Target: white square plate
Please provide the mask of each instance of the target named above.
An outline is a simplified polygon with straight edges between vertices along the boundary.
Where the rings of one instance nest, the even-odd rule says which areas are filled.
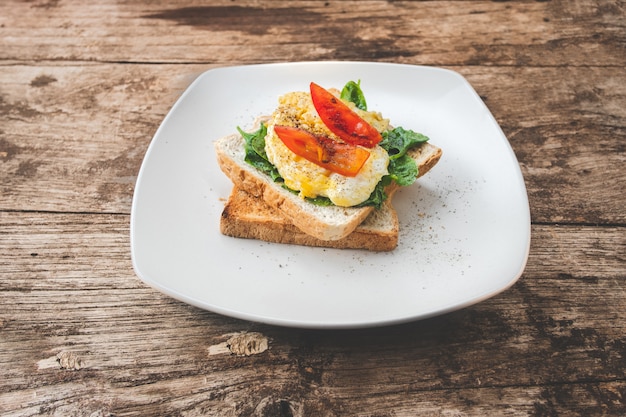
[[[190,304],[228,316],[277,325],[310,328],[352,328],[393,324],[432,316],[474,304],[507,289],[520,277],[527,261],[530,241],[530,214],[525,186],[516,157],[495,119],[467,81],[454,71],[437,68],[381,63],[349,62],[302,62],[218,68],[202,73],[177,101],[154,136],[140,170],[133,200],[131,218],[131,248],[134,270],[144,282],[169,295]],[[432,143],[444,149],[440,163],[415,185],[399,191],[393,200],[400,219],[399,248],[387,253],[302,247],[226,237],[219,233],[219,217],[232,185],[217,165],[212,141],[235,132],[237,125],[248,130],[257,116],[271,113],[280,95],[290,91],[307,91],[311,80],[325,87],[342,87],[348,80],[360,80],[370,110],[380,111],[393,124],[428,135]]]

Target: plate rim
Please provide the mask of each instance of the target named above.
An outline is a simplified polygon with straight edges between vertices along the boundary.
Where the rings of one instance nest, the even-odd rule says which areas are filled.
[[[332,329],[365,328],[386,326],[416,321],[444,314],[474,305],[505,291],[515,284],[523,274],[529,258],[531,241],[531,222],[528,196],[522,172],[518,164],[516,171],[525,201],[525,213],[528,220],[527,224],[525,252],[521,255],[521,262],[518,272],[504,285],[463,302],[440,308],[425,314],[423,313],[388,319],[363,321],[356,320],[329,323],[317,320],[294,320],[283,317],[271,317],[260,314],[249,313],[214,305],[208,305],[195,297],[181,293],[163,285],[158,281],[144,273],[137,257],[137,241],[136,222],[138,199],[137,195],[141,185],[147,163],[157,140],[165,126],[188,96],[204,78],[215,72],[243,69],[300,66],[355,65],[390,67],[403,67],[418,70],[441,71],[452,75],[460,80],[483,106],[492,122],[500,131],[501,135],[516,162],[516,157],[509,141],[491,112],[465,77],[456,71],[441,67],[400,63],[357,61],[328,60],[330,61],[311,61],[277,62],[243,65],[221,66],[210,68],[198,74],[171,106],[151,139],[144,156],[136,179],[131,206],[130,223],[130,244],[132,265],[137,276],[146,284],[173,298],[193,306],[225,316],[248,321],[293,328]]]

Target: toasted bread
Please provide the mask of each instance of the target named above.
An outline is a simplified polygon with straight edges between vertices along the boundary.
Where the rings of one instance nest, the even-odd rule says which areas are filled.
[[[374,251],[390,251],[396,248],[398,243],[399,228],[398,217],[389,199],[379,209],[375,210],[351,233],[346,237],[336,240],[321,240],[301,231],[290,222],[278,211],[270,207],[261,200],[238,188],[234,187],[222,213],[220,224],[220,229],[223,235],[241,238],[257,239],[269,242],[309,246],[348,249],[362,249]]]
[[[303,199],[276,183],[270,178],[245,162],[244,138],[238,134],[233,134],[217,140],[214,144],[220,168],[233,183],[235,187],[263,200],[271,208],[277,210],[292,224],[305,233],[317,239],[329,241],[342,239],[351,234],[374,210],[373,206],[360,207],[318,206]],[[442,152],[440,148],[426,142],[410,150],[409,154],[417,163],[420,177],[429,171],[440,159]],[[397,187],[393,182],[386,190],[390,200]]]

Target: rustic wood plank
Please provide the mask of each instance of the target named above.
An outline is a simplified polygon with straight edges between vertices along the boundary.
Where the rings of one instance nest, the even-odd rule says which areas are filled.
[[[54,211],[109,212],[128,212],[138,170],[151,138],[169,109],[195,76],[206,67],[188,67],[183,71],[177,66],[162,67],[157,65],[146,68],[142,66],[20,66],[4,67],[0,77],[3,89],[0,105],[0,121],[2,128],[0,135],[1,186],[4,197],[1,204],[3,209],[25,209]]]
[[[623,22],[624,6],[619,2],[572,1],[564,0],[546,2],[438,1],[269,1],[242,6],[229,0],[214,1],[209,5],[197,1],[105,2],[86,4],[78,0],[25,2],[17,0],[7,0],[0,5],[0,39],[0,57],[5,60],[26,61],[104,61],[125,62],[250,63],[301,60],[383,60],[445,66],[481,65],[546,66],[562,65],[585,66],[596,63],[623,67],[625,63]]]
[[[81,66],[7,66],[0,74],[3,90],[0,105],[0,185],[4,198],[0,202],[0,208],[6,210],[38,210],[47,211],[128,213],[137,173],[151,138],[169,109],[195,76],[212,67],[165,65],[104,65]],[[626,224],[626,195],[623,190],[626,132],[626,76],[622,68],[556,68],[464,67],[458,69],[482,96],[507,135],[520,161],[531,201],[533,221],[540,222]]]
[[[148,0],[139,2],[63,0],[0,1],[0,305],[0,412],[3,416],[62,415],[368,416],[481,416],[626,415],[626,254],[624,173],[626,128],[626,10],[623,0],[492,1],[237,1]],[[524,275],[511,289],[482,303],[443,316],[398,326],[350,331],[326,331],[287,329],[232,319],[180,303],[144,285],[133,273],[129,252],[128,221],[134,182],[147,145],[167,111],[195,76],[211,67],[262,62],[333,59],[380,61],[441,66],[459,71],[471,82],[498,120],[518,156],[528,189],[533,221],[531,254]],[[248,337],[260,342],[248,348],[249,356],[237,355],[238,340]]]
[[[623,271],[626,236],[619,227],[535,226],[528,267],[520,281],[509,290],[478,305],[440,317],[399,326],[356,331],[324,331],[287,329],[231,319],[179,303],[141,284],[130,265],[127,215],[91,215],[0,212],[0,258],[12,261],[0,265],[0,304],[11,307],[0,312],[2,339],[0,346],[0,410],[17,415],[91,413],[122,415],[204,413],[211,415],[273,415],[278,411],[293,415],[374,415],[386,404],[388,415],[410,415],[415,412],[517,415],[541,415],[595,412],[614,415],[624,411],[626,339],[626,283]],[[269,340],[269,350],[247,357],[232,355],[225,345],[232,334],[257,331]]]
[[[490,68],[460,68],[459,72],[467,77],[493,113],[513,147],[522,168],[531,204],[531,213],[534,221],[543,222],[626,224],[626,194],[623,189],[626,176],[620,167],[626,165],[626,74],[622,68],[591,67],[574,69],[522,68],[495,71]]]

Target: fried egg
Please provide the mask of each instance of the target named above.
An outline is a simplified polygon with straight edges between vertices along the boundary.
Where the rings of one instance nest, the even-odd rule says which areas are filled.
[[[379,146],[369,149],[370,155],[358,174],[353,177],[344,176],[327,170],[297,155],[287,148],[274,131],[274,125],[291,126],[307,130],[317,135],[323,135],[340,141],[326,126],[319,117],[308,92],[292,92],[279,97],[279,104],[268,123],[267,135],[265,139],[265,149],[268,159],[277,169],[284,180],[287,187],[300,192],[300,196],[312,198],[319,196],[327,197],[337,206],[348,207],[357,205],[368,199],[382,177],[388,173],[389,156],[385,150]],[[388,130],[389,122],[376,112],[366,112],[352,106],[353,110],[379,131]]]

